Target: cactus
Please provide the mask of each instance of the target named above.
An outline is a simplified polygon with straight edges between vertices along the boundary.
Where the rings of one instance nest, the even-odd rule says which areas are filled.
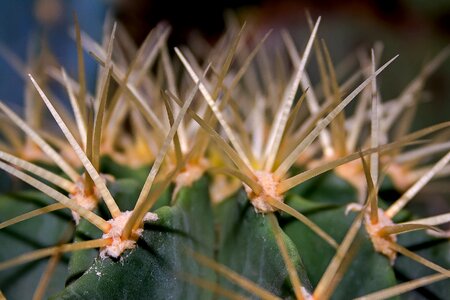
[[[115,24],[107,23],[105,42],[101,46],[81,32],[77,21],[73,33],[78,51],[79,79],[71,78],[63,68],[47,66],[44,54],[40,64],[49,67],[45,72],[32,69],[27,82],[36,92],[28,96],[26,118],[22,118],[1,102],[0,109],[4,115],[1,131],[3,139],[0,156],[1,179],[5,184],[0,200],[0,257],[0,289],[8,299],[44,298],[61,299],[280,299],[386,299],[409,292],[411,297],[449,298],[449,234],[437,226],[450,222],[449,212],[428,217],[407,209],[407,205],[432,178],[447,175],[450,152],[435,161],[435,157],[448,150],[448,121],[408,134],[410,123],[425,80],[448,57],[449,49],[445,49],[426,65],[421,74],[393,101],[381,102],[376,77],[390,68],[396,57],[382,63],[380,47],[361,58],[361,70],[339,85],[344,78],[336,71],[326,44],[318,39],[320,18],[314,23],[310,20],[311,34],[300,54],[287,31],[282,33],[284,44],[276,53],[288,53],[271,60],[265,46],[269,33],[256,42],[252,41],[250,30],[232,23],[222,39],[209,50],[176,48],[172,57],[167,45],[170,28],[164,23],[153,29],[138,50],[128,43],[127,33]],[[100,65],[96,92],[92,96],[86,87],[83,50],[89,52]],[[46,84],[55,79],[65,88],[72,110],[69,114],[51,93]],[[311,56],[315,56],[320,70],[321,88],[313,90],[306,68]],[[63,135],[40,121],[49,111]],[[391,189],[398,191],[399,199],[381,199],[382,192]],[[343,110],[353,101],[359,101],[352,116]]]

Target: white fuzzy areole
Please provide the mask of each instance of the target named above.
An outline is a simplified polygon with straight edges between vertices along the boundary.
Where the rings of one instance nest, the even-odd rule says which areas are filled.
[[[277,193],[277,188],[279,181],[275,179],[273,173],[268,172],[264,171],[255,171],[254,174],[257,180],[257,182],[262,188],[262,192],[258,195],[254,193],[252,189],[246,185],[243,185],[251,202],[255,209],[259,213],[267,213],[276,211],[277,209],[273,207],[266,201],[270,198],[283,203],[283,196]]]
[[[112,244],[101,249],[100,253],[100,257],[104,260],[107,256],[116,258],[120,256],[125,250],[135,248],[136,240],[142,235],[143,229],[141,228],[137,229],[132,232],[130,239],[126,240],[122,240],[122,236],[123,230],[128,220],[132,216],[132,211],[125,211],[115,218],[107,221],[111,224],[111,230],[107,233],[103,234],[102,239],[112,239]],[[154,213],[148,212],[144,217],[143,221],[158,221],[158,216]]]
[[[189,187],[202,176],[209,165],[209,163],[205,158],[201,158],[198,163],[187,163],[181,172],[176,176],[175,180],[175,187],[173,195],[176,196],[179,191],[182,187]]]
[[[90,211],[96,208],[98,201],[101,197],[98,192],[96,187],[93,187],[94,194],[88,195],[85,194],[84,179],[86,175],[78,177],[80,178],[75,182],[75,190],[71,191],[69,195],[70,199],[74,200],[78,205]],[[71,211],[73,218],[77,226],[80,220],[80,216],[76,211]]]
[[[393,265],[395,261],[396,257],[396,252],[388,245],[391,243],[397,241],[396,235],[392,234],[388,235],[379,235],[380,230],[387,226],[391,226],[396,224],[387,216],[383,210],[379,208],[378,211],[378,223],[372,224],[370,217],[370,209],[367,210],[364,217],[365,221],[365,226],[366,230],[370,237],[375,250],[380,253],[388,257],[390,261],[391,265]],[[359,204],[354,203],[348,205],[346,209],[346,214],[350,211],[360,211],[363,206]]]
[[[393,265],[395,261],[396,257],[396,251],[390,248],[390,243],[397,241],[396,235],[392,234],[388,235],[379,235],[380,230],[386,226],[390,226],[395,225],[391,219],[386,215],[382,209],[378,209],[378,223],[372,224],[370,220],[370,213],[366,213],[365,218],[365,226],[366,230],[371,238],[373,244],[376,251],[388,257],[390,261],[391,265]]]
[[[74,195],[70,194],[70,198],[75,201],[78,205],[90,211],[94,210],[97,205],[97,198],[91,195],[92,196],[86,196],[78,194]],[[80,221],[80,216],[77,212],[73,211],[71,211],[73,219],[74,219],[76,225],[78,225]]]
[[[90,211],[94,210],[97,206],[98,202],[101,197],[101,195],[95,185],[93,187],[93,194],[86,195],[85,190],[85,178],[86,174],[81,175],[75,183],[75,189],[69,193],[69,198],[75,201],[79,205],[84,208]],[[77,226],[80,220],[80,216],[76,211],[71,211],[73,218]],[[101,174],[101,178],[105,181],[110,181],[110,182],[114,181],[114,176]]]

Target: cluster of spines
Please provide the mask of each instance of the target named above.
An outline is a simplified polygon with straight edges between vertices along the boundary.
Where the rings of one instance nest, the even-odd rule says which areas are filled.
[[[50,76],[57,77],[66,87],[75,118],[75,123],[62,115],[31,74],[31,82],[61,129],[69,145],[86,172],[80,175],[48,141],[58,140],[63,144],[58,137],[50,138],[29,122],[23,120],[4,104],[0,104],[0,108],[9,119],[26,133],[28,139],[61,169],[69,179],[62,177],[6,151],[1,152],[0,168],[27,182],[59,202],[1,223],[0,229],[35,216],[64,208],[69,208],[104,232],[105,238],[53,247],[30,253],[0,264],[1,269],[46,256],[56,257],[65,252],[110,246],[114,239],[108,235],[112,224],[74,200],[79,197],[105,201],[113,221],[123,216],[99,172],[100,154],[109,154],[120,159],[121,155],[132,154],[139,146],[138,141],[145,141],[146,154],[153,158],[153,164],[133,210],[121,224],[119,240],[128,241],[138,238],[132,234],[139,229],[145,216],[165,189],[173,180],[181,185],[191,183],[175,179],[184,172],[190,174],[187,166],[200,166],[199,176],[211,165],[211,171],[234,176],[242,182],[256,211],[268,215],[277,237],[281,236],[277,221],[272,212],[280,209],[304,223],[336,250],[336,254],[311,297],[302,285],[279,237],[277,241],[297,298],[327,299],[337,284],[335,278],[344,271],[342,254],[348,252],[358,229],[364,219],[367,226],[378,224],[382,213],[391,220],[435,174],[445,173],[445,167],[450,159],[450,152],[435,164],[422,171],[414,184],[386,211],[381,213],[377,203],[380,162],[384,153],[391,153],[391,160],[416,162],[425,155],[448,150],[448,143],[440,141],[397,156],[401,148],[422,137],[448,127],[446,122],[405,136],[392,143],[380,145],[380,140],[386,141],[387,132],[403,108],[417,101],[415,94],[421,89],[424,79],[447,57],[448,49],[435,58],[397,100],[381,105],[375,79],[396,57],[376,69],[376,59],[373,51],[371,63],[363,71],[367,78],[343,99],[342,95],[353,83],[339,84],[326,45],[316,40],[320,19],[311,26],[312,32],[301,58],[286,31],[283,37],[293,64],[294,72],[280,92],[267,95],[262,87],[252,95],[238,84],[263,46],[267,34],[253,50],[243,49],[247,57],[238,57],[242,66],[234,73],[231,69],[245,32],[244,28],[229,32],[237,32],[224,55],[207,57],[208,65],[203,69],[195,60],[195,56],[186,49],[175,51],[188,76],[183,81],[186,97],[181,101],[182,92],[176,85],[175,72],[165,44],[170,30],[166,25],[158,26],[148,37],[136,53],[136,58],[126,67],[126,52],[133,49],[112,52],[115,41],[116,25],[112,26],[111,34],[102,47],[81,33],[77,23],[74,33],[78,48],[79,84],[69,77],[64,70],[50,69]],[[290,189],[317,175],[336,168],[344,168],[352,160],[362,165],[360,177],[367,182],[367,201],[362,196],[359,214],[343,241],[339,244],[322,229],[299,212],[283,203],[283,195]],[[401,247],[388,237],[413,230],[426,229],[437,230],[434,226],[449,222],[449,213],[403,224],[389,224],[374,232],[393,253],[399,252],[442,274],[409,283],[409,288],[434,280],[447,278],[450,272]],[[83,45],[102,66],[96,96],[89,95],[84,77]],[[321,71],[324,103],[319,103],[305,71],[308,59],[314,47]],[[198,260],[264,298],[273,296],[223,266],[197,255]],[[312,149],[308,156],[317,158],[316,152],[322,147],[323,157],[317,166],[288,178],[290,169],[307,149]],[[142,138],[120,154],[115,147],[123,132],[119,128],[127,114],[131,117],[132,133]],[[233,167],[216,166],[211,162],[201,164],[211,140],[224,153],[222,160],[232,160]],[[369,121],[372,128],[367,150],[355,151],[361,128]],[[367,91],[351,120],[345,121],[344,108],[361,93]],[[308,105],[310,115],[301,125],[296,119],[304,100]],[[195,110],[190,106],[199,92],[206,101]],[[255,104],[249,123],[241,117],[241,111],[247,109]],[[160,55],[159,73],[151,76],[148,71]],[[235,90],[249,99],[246,104],[236,101]],[[44,179],[74,197],[68,197],[36,177]],[[111,78],[118,84],[113,96],[109,98]],[[249,78],[248,85],[254,87],[259,85],[256,78]],[[295,102],[300,85],[303,89],[302,96]],[[224,131],[224,137],[216,130],[218,123]],[[226,36],[218,45],[223,46],[230,38]],[[363,196],[363,184],[355,184]],[[263,72],[263,81],[273,80]],[[393,289],[400,291],[408,289],[403,285]],[[363,158],[370,155],[369,167]],[[194,88],[186,82],[189,78],[194,82]],[[159,181],[158,188],[152,189],[155,181]],[[166,85],[161,85],[161,77],[165,77]],[[163,119],[157,117],[156,111],[164,115]],[[267,64],[262,54],[261,65]],[[159,172],[166,161],[166,170]],[[232,116],[234,127],[227,119]],[[371,109],[366,108],[371,98]],[[273,84],[265,82],[273,90]],[[319,144],[313,144],[319,136]],[[264,128],[273,121],[272,127]],[[113,52],[117,57],[114,63]],[[391,109],[383,111],[388,105]]]

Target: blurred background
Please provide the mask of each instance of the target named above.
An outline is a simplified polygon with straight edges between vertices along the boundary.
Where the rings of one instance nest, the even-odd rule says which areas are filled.
[[[356,49],[363,47],[370,49],[376,41],[384,42],[383,61],[399,53],[400,57],[381,78],[383,98],[388,99],[398,94],[419,71],[425,62],[450,43],[450,0],[360,0],[340,1],[324,0],[320,1],[258,0],[225,0],[209,1],[203,0],[181,1],[121,0],[2,0],[0,4],[0,49],[12,51],[23,62],[30,61],[41,53],[43,47],[48,47],[55,60],[65,66],[70,74],[76,75],[76,59],[75,44],[67,32],[73,24],[73,12],[77,14],[83,30],[96,40],[101,38],[103,21],[107,11],[117,18],[127,29],[137,44],[141,43],[150,30],[160,21],[167,20],[173,27],[170,43],[174,46],[187,42],[192,31],[200,32],[212,44],[224,30],[224,12],[231,10],[243,21],[252,22],[261,33],[273,28],[276,36],[279,29],[287,27],[300,47],[306,41],[309,30],[306,23],[305,10],[309,11],[313,17],[323,16],[319,33],[327,42],[333,59],[336,63],[355,53]],[[433,101],[421,103],[421,117],[415,121],[417,127],[450,119],[450,60],[446,62],[427,83],[425,98]],[[18,108],[22,105],[23,91],[23,80],[5,59],[0,58],[0,98]],[[88,59],[88,79],[93,89],[96,68],[94,62]]]

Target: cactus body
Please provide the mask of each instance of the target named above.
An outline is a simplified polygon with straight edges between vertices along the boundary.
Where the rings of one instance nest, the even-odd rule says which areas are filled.
[[[81,79],[79,85],[62,70],[60,74],[73,108],[75,121],[63,115],[38,78],[31,77],[32,83],[65,136],[42,135],[46,128],[36,128],[1,104],[1,110],[12,122],[26,132],[26,140],[37,149],[33,160],[12,148],[0,153],[0,167],[40,191],[2,173],[1,182],[13,182],[0,195],[0,290],[10,299],[26,299],[32,296],[56,299],[278,299],[348,299],[366,296],[377,299],[393,297],[421,286],[420,291],[408,295],[445,299],[450,295],[448,233],[437,227],[450,221],[448,212],[427,220],[404,207],[431,178],[444,172],[450,155],[419,172],[409,165],[403,171],[411,175],[404,185],[396,184],[399,173],[384,171],[383,167],[391,162],[396,168],[412,155],[415,160],[424,158],[419,154],[403,153],[403,148],[424,137],[435,137],[430,146],[418,144],[426,153],[448,151],[447,135],[436,135],[450,125],[446,122],[388,143],[389,129],[381,126],[398,115],[397,111],[412,105],[423,81],[422,77],[391,105],[391,110],[377,99],[376,77],[396,58],[380,64],[376,52],[363,71],[367,76],[349,92],[340,87],[327,48],[316,41],[319,19],[314,26],[301,58],[287,35],[285,43],[293,62],[280,71],[285,83],[252,64],[264,40],[252,48],[241,44],[246,32],[232,27],[221,45],[211,51],[211,64],[204,68],[194,61],[195,55],[176,49],[177,58],[171,59],[166,44],[169,29],[164,24],[155,28],[130,62],[114,43],[121,38],[114,25],[104,48],[81,36],[77,24],[75,34],[80,53],[83,45],[102,65],[96,95],[90,96]],[[312,97],[305,68],[312,52],[318,57],[324,89],[320,104]],[[363,105],[346,124],[344,108],[361,93]],[[406,185],[407,192],[399,199],[382,199],[377,195],[394,188],[401,194]],[[352,135],[353,125],[362,131],[354,145],[345,138]],[[115,254],[106,251],[116,240],[126,246]],[[448,49],[430,64],[433,70],[448,53]],[[297,116],[304,102],[309,106],[308,116]],[[13,219],[37,208],[36,216]],[[118,227],[113,226],[125,213],[128,218]],[[180,79],[174,73],[174,63],[181,71]],[[85,206],[85,199],[93,200],[93,207]],[[86,105],[91,97],[95,98],[94,106]],[[112,231],[121,231],[111,240]],[[37,285],[36,292],[25,288]],[[147,220],[149,211],[157,215]],[[7,140],[9,128],[2,131]]]

